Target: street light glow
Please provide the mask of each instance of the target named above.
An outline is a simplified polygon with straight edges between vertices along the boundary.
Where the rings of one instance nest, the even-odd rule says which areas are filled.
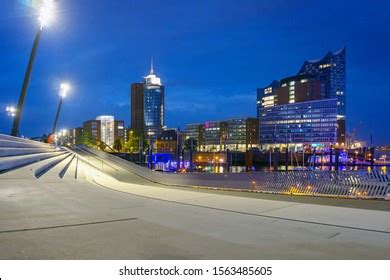
[[[16,116],[16,113],[17,109],[15,107],[11,106],[7,106],[6,108],[6,112],[7,112],[9,116],[14,117]]]
[[[61,83],[60,88],[60,96],[61,98],[65,98],[67,95],[71,88],[70,84],[68,83]]]
[[[41,28],[41,29],[51,23],[54,19],[54,13],[55,7],[54,0],[43,0],[42,5],[40,8],[39,15],[39,20]]]

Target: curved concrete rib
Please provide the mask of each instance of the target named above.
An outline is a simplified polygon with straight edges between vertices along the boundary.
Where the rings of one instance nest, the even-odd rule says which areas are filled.
[[[38,178],[42,177],[45,174],[50,170],[68,158],[73,154],[66,152],[65,153],[44,165],[39,168],[35,170],[35,177]],[[59,173],[61,172],[56,172],[56,175],[59,176]]]
[[[0,157],[5,157],[21,155],[35,154],[40,153],[51,152],[55,151],[55,149],[46,147],[41,148],[41,147],[32,148],[28,147],[0,147]]]
[[[59,151],[55,151],[57,152],[50,152],[42,153],[27,155],[15,156],[3,158],[0,159],[0,172],[4,173],[9,171],[29,165],[37,162],[43,160],[51,158],[62,155],[67,152]]]

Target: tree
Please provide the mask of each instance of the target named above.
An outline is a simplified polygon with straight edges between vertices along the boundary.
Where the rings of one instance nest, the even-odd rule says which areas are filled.
[[[197,140],[194,138],[191,137],[187,139],[186,140],[184,144],[184,149],[187,151],[189,151],[190,159],[189,158],[190,164],[190,171],[194,170],[193,169],[193,152],[197,150]]]
[[[140,145],[141,143],[141,148],[146,149],[148,146],[148,142],[146,138],[145,137],[141,137],[141,134],[130,130],[130,132],[128,135],[128,139],[124,144],[125,152],[136,153],[140,151]],[[142,141],[139,140],[141,139]]]
[[[81,136],[81,143],[86,146],[96,146],[96,142],[97,141],[93,140],[92,134],[88,131],[84,129]]]
[[[123,146],[122,141],[122,139],[118,137],[118,138],[115,139],[113,148],[118,151],[118,153],[122,150]]]

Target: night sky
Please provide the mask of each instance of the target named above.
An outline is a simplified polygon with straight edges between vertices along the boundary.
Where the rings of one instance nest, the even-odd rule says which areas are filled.
[[[111,114],[130,125],[130,83],[140,81],[149,71],[151,55],[154,59],[155,71],[165,85],[166,123],[169,127],[184,126],[188,123],[225,119],[240,116],[256,116],[256,88],[266,86],[274,79],[279,79],[296,74],[305,59],[319,59],[329,50],[336,51],[346,45],[347,51],[347,130],[357,129],[357,136],[367,141],[373,131],[374,144],[390,144],[390,70],[390,2],[383,0],[376,1],[292,0],[247,0],[235,1],[225,0],[175,1],[115,0],[59,0],[56,21],[45,29],[42,35],[25,106],[21,127],[22,134],[28,136],[39,136],[50,131],[59,99],[58,88],[62,80],[72,81],[73,89],[70,97],[65,101],[58,128],[70,128],[81,126],[84,121],[103,114]],[[12,104],[16,105],[38,23],[35,9],[22,4],[29,0],[1,0],[0,23],[0,133],[9,133],[12,121],[5,112],[5,106]]]

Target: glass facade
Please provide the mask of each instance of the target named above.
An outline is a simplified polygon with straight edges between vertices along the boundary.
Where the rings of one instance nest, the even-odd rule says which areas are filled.
[[[321,59],[316,61],[305,61],[305,62],[298,73],[298,75],[308,74],[316,76],[323,83],[324,87],[324,92],[325,98],[337,98],[338,116],[346,116],[346,52],[345,47],[339,51],[335,53],[329,52]]]
[[[238,150],[245,149],[246,143],[246,119],[230,119],[232,120],[228,120],[228,132],[227,143],[228,149],[233,150]]]
[[[274,106],[277,105],[278,101],[278,97],[276,93],[276,89],[280,87],[280,83],[277,81],[273,81],[268,87],[264,88],[258,88],[257,91],[257,108],[268,107]]]
[[[328,52],[322,59],[313,61],[305,61],[297,75],[282,79],[280,82],[274,81],[267,87],[257,89],[257,113],[259,121],[259,135],[260,143],[263,148],[268,145],[276,145],[288,142],[305,144],[328,143],[345,143],[346,85],[346,52],[344,48],[337,52]]]
[[[227,121],[228,126],[227,127],[227,141],[226,139],[227,148],[232,151],[245,151],[249,148],[258,147],[258,123],[257,119],[249,118],[234,118],[236,119],[231,119]]]
[[[101,129],[101,141],[105,143],[105,144],[109,146],[113,146],[114,144],[114,117],[112,116],[99,116],[95,119],[100,121]]]
[[[215,121],[205,122],[204,140],[205,140],[204,150],[207,151],[218,151],[223,150],[223,146],[225,143],[227,136],[227,122]]]
[[[281,105],[263,108],[260,111],[260,123],[259,127],[260,139],[260,144],[268,146],[277,146],[281,144],[320,144],[324,146],[328,146],[333,143],[337,142],[337,106],[338,99],[327,99],[312,101]]]
[[[156,139],[161,132],[162,128],[164,125],[164,88],[161,84],[160,78],[153,74],[153,70],[152,68],[150,75],[146,76],[144,82],[144,132],[152,138]]]
[[[205,141],[204,140],[204,132],[205,128],[203,124],[188,124],[186,127],[186,139],[194,138],[197,142],[197,146],[198,150],[202,150]]]

